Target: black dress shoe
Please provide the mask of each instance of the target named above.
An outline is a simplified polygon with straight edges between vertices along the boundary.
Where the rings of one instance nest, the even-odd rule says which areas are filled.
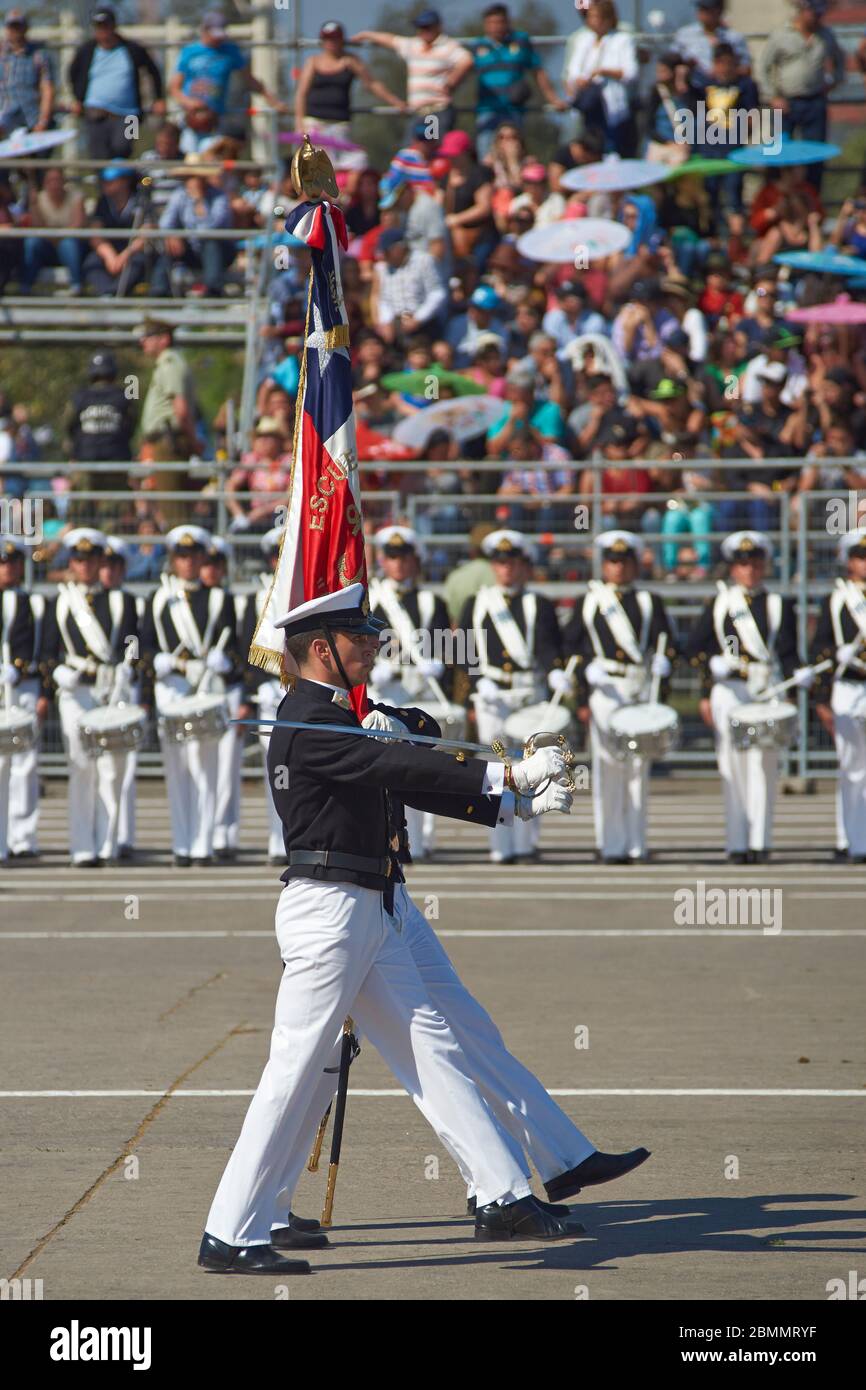
[[[631,861],[625,856],[602,856],[601,863],[606,866],[617,866],[626,865]]]
[[[16,860],[31,860],[39,858],[39,851],[32,849],[23,849],[25,850],[10,851],[9,858]]]
[[[771,852],[766,849],[762,850],[753,850],[749,852],[749,862],[753,864],[760,864],[769,863],[771,856]]]
[[[571,1208],[563,1204],[556,1204],[544,1201],[536,1197],[535,1199],[539,1206],[550,1215],[563,1220],[572,1216]],[[477,1202],[475,1196],[467,1198],[467,1215],[472,1216],[476,1215]]]
[[[191,862],[194,867],[207,867],[212,865],[214,861],[212,856],[203,856],[199,857],[192,857]]]
[[[317,1232],[322,1230],[321,1224],[316,1218],[303,1218],[290,1211],[288,1215],[288,1224],[293,1230],[301,1232]]]
[[[847,862],[851,864],[860,865],[866,863],[866,855],[858,854],[849,854],[847,856]]]
[[[749,862],[749,857],[747,852],[744,851],[740,852],[731,852],[726,855],[726,861],[729,863],[741,865],[745,864]]]
[[[230,848],[223,848],[215,850],[214,855],[215,859],[219,862],[230,862],[234,860],[236,856],[236,852]]]
[[[835,848],[832,857],[834,862],[849,862],[851,858],[848,849]]]
[[[117,857],[120,862],[127,862],[132,860],[134,856],[134,847],[128,844],[118,845]]]
[[[491,1204],[476,1211],[474,1236],[476,1240],[489,1241],[522,1240],[557,1240],[566,1239],[575,1234],[564,1221],[550,1215],[534,1196],[530,1195],[515,1202],[503,1205]]]
[[[181,867],[185,868],[190,866],[192,862],[190,856],[178,854],[173,855],[174,867]]]
[[[91,858],[91,859],[72,861],[72,867],[79,869],[91,869],[101,867],[101,861],[97,858]]]
[[[601,1184],[623,1176],[650,1158],[650,1152],[643,1147],[623,1154],[608,1154],[596,1151],[574,1168],[550,1180],[545,1186],[549,1200],[560,1201],[575,1195],[584,1187]]]
[[[299,1230],[290,1225],[289,1226],[271,1230],[271,1244],[276,1250],[314,1249],[327,1247],[330,1243],[325,1230],[309,1231]]]
[[[277,1277],[310,1273],[309,1263],[304,1260],[286,1260],[269,1244],[257,1244],[245,1247],[233,1247],[206,1233],[202,1240],[198,1258],[198,1266],[208,1271],[233,1274],[271,1275]]]

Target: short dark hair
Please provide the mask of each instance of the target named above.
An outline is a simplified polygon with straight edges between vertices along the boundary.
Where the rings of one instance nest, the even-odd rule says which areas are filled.
[[[715,45],[712,56],[714,60],[730,57],[736,57],[736,53],[734,47],[728,42],[722,41]]]
[[[288,637],[285,643],[286,649],[299,667],[307,661],[312,643],[317,640],[327,640],[327,635],[324,630],[313,630]]]
[[[495,13],[507,17],[509,13],[507,5],[503,3],[495,3],[487,6],[482,12],[482,18],[492,17]]]

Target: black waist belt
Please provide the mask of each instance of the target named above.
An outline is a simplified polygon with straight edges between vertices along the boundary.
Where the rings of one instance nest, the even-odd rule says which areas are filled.
[[[342,869],[354,872],[389,877],[393,869],[390,856],[379,859],[359,856],[328,850],[294,850],[289,852],[288,859],[289,868],[297,866],[319,866],[329,869]]]

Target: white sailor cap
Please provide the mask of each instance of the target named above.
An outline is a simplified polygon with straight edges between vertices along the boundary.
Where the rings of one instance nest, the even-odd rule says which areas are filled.
[[[271,555],[279,550],[284,532],[284,528],[280,527],[273,527],[262,536],[260,542],[260,548],[265,555]]]
[[[505,560],[513,558],[524,558],[530,560],[534,559],[534,548],[528,539],[515,530],[503,528],[489,533],[484,539],[481,546],[482,552],[487,558]]]
[[[846,561],[853,550],[866,554],[866,527],[859,527],[848,532],[839,539],[838,552],[840,561]]]
[[[207,551],[211,547],[212,538],[208,530],[196,525],[185,524],[174,527],[167,535],[165,543],[169,552],[184,550],[188,551],[199,548]]]
[[[384,550],[387,554],[396,556],[413,550],[418,555],[421,550],[417,535],[411,528],[400,525],[389,525],[379,529],[374,536],[374,543],[376,547]]]
[[[222,537],[211,535],[209,539],[208,548],[208,559],[221,558],[227,560],[231,553],[231,546],[229,542]]]
[[[124,564],[128,563],[130,556],[130,549],[128,545],[122,538],[112,535],[106,535],[105,558],[112,558],[123,561]]]
[[[334,592],[307,601],[297,606],[275,621],[275,627],[283,629],[288,637],[327,627],[336,631],[347,631],[358,634],[378,635],[385,626],[384,621],[370,615],[369,602],[365,585],[354,583]]]
[[[24,541],[19,537],[9,534],[4,533],[0,535],[0,563],[10,560],[16,556],[25,556],[27,547]]]
[[[602,558],[615,558],[624,556],[631,552],[636,558],[640,551],[641,542],[637,534],[624,530],[615,529],[600,533],[595,539],[595,544],[602,554]]]
[[[85,557],[96,551],[103,551],[107,548],[108,542],[105,533],[94,528],[80,527],[74,529],[66,534],[63,539],[64,547],[68,553],[81,557]]]
[[[721,546],[721,551],[724,558],[729,561],[746,558],[751,554],[758,552],[768,556],[772,555],[772,544],[767,534],[754,530],[742,530],[733,533],[726,537]]]

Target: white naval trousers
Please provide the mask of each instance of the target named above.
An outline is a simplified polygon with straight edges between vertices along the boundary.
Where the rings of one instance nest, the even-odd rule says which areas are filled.
[[[267,766],[267,756],[271,733],[270,728],[264,728],[258,736],[262,754],[265,793],[268,815],[268,856],[273,859],[284,857],[283,827],[275,806]],[[261,683],[257,691],[258,717],[262,719],[273,720],[277,718],[277,712],[285,692],[276,679]]]
[[[395,1074],[446,1145],[476,1177],[479,1203],[514,1200],[528,1194],[530,1188],[510,1142],[487,1109],[470,1074],[467,1061],[447,1023],[432,1006],[407,946],[393,929],[384,910],[380,892],[351,885],[294,878],[283,890],[276,911],[276,931],[285,968],[278,993],[269,1059],[214,1198],[206,1224],[207,1232],[233,1246],[267,1243],[288,1157],[296,1148],[345,1016],[360,1017],[369,1037],[371,1026],[399,1068]]]
[[[740,751],[733,746],[730,735],[729,716],[738,704],[750,703],[755,700],[744,680],[735,679],[716,682],[712,687],[710,702],[714,726],[717,761],[722,782],[726,823],[726,853],[771,849],[779,760],[778,751],[755,746]]]
[[[0,859],[7,854],[38,850],[37,832],[39,805],[38,759],[39,738],[37,734],[37,740],[31,748],[7,758],[0,758]],[[23,680],[12,689],[12,705],[35,715],[40,683],[35,680]]]
[[[541,697],[532,692],[504,690],[499,698],[489,698],[476,695],[472,697],[476,715],[478,742],[489,745],[495,739],[503,737],[505,721],[510,714]],[[515,815],[510,825],[498,825],[489,830],[490,857],[499,860],[532,854],[538,847],[540,838],[540,816],[526,822]]]
[[[173,854],[195,858],[206,858],[212,855],[216,806],[219,739],[191,739],[179,741],[167,736],[160,721],[158,725],[172,830]],[[158,714],[168,713],[177,698],[190,692],[189,684],[179,675],[171,674],[164,680],[157,680],[155,686],[155,701]]]
[[[649,760],[644,758],[616,759],[607,738],[611,717],[618,708],[635,702],[633,682],[609,675],[603,684],[593,688],[589,696],[590,720],[590,741],[592,753],[592,794],[596,847],[605,858],[642,858],[647,852]]]
[[[85,711],[102,707],[103,702],[97,699],[91,687],[80,685],[70,691],[60,691],[58,698],[59,717],[68,763],[67,793],[70,847],[73,864],[97,858],[105,860],[116,857],[118,840],[119,801],[124,769],[125,753],[105,752],[94,758],[88,755],[82,747],[79,731],[80,718]]]
[[[445,1018],[465,1055],[470,1071],[488,1107],[513,1141],[517,1159],[527,1180],[531,1174],[523,1153],[533,1162],[543,1182],[570,1170],[596,1150],[592,1144],[555,1103],[536,1076],[509,1052],[494,1022],[462,982],[434,930],[412,898],[405,884],[395,886],[394,925],[411,954],[432,1006]],[[323,1072],[296,1150],[287,1157],[273,1227],[286,1226],[294,1190],[313,1144],[318,1125],[334,1095],[337,1075]],[[397,1070],[387,1049],[388,1040],[370,1032],[370,1021],[361,1013],[354,1018],[357,1034],[364,1033],[395,1074]],[[459,1155],[453,1154],[471,1196],[476,1194],[474,1162],[468,1170]],[[339,1038],[328,1067],[337,1067],[342,1043]]]
[[[230,726],[218,741],[218,766],[215,822],[213,843],[216,850],[237,849],[239,842],[241,803],[241,773],[245,730]],[[236,684],[226,689],[225,696],[227,703],[229,720],[237,718],[243,693],[242,686]]]
[[[839,766],[836,795],[837,823],[837,842],[839,848],[847,848],[851,855],[866,855],[866,683],[836,679],[833,685],[831,701],[835,724],[835,742]]]
[[[136,802],[137,790],[136,783],[138,754],[136,750],[129,750],[125,755],[123,775],[120,796],[120,805],[118,825],[118,843],[122,846],[134,847],[136,840]]]

